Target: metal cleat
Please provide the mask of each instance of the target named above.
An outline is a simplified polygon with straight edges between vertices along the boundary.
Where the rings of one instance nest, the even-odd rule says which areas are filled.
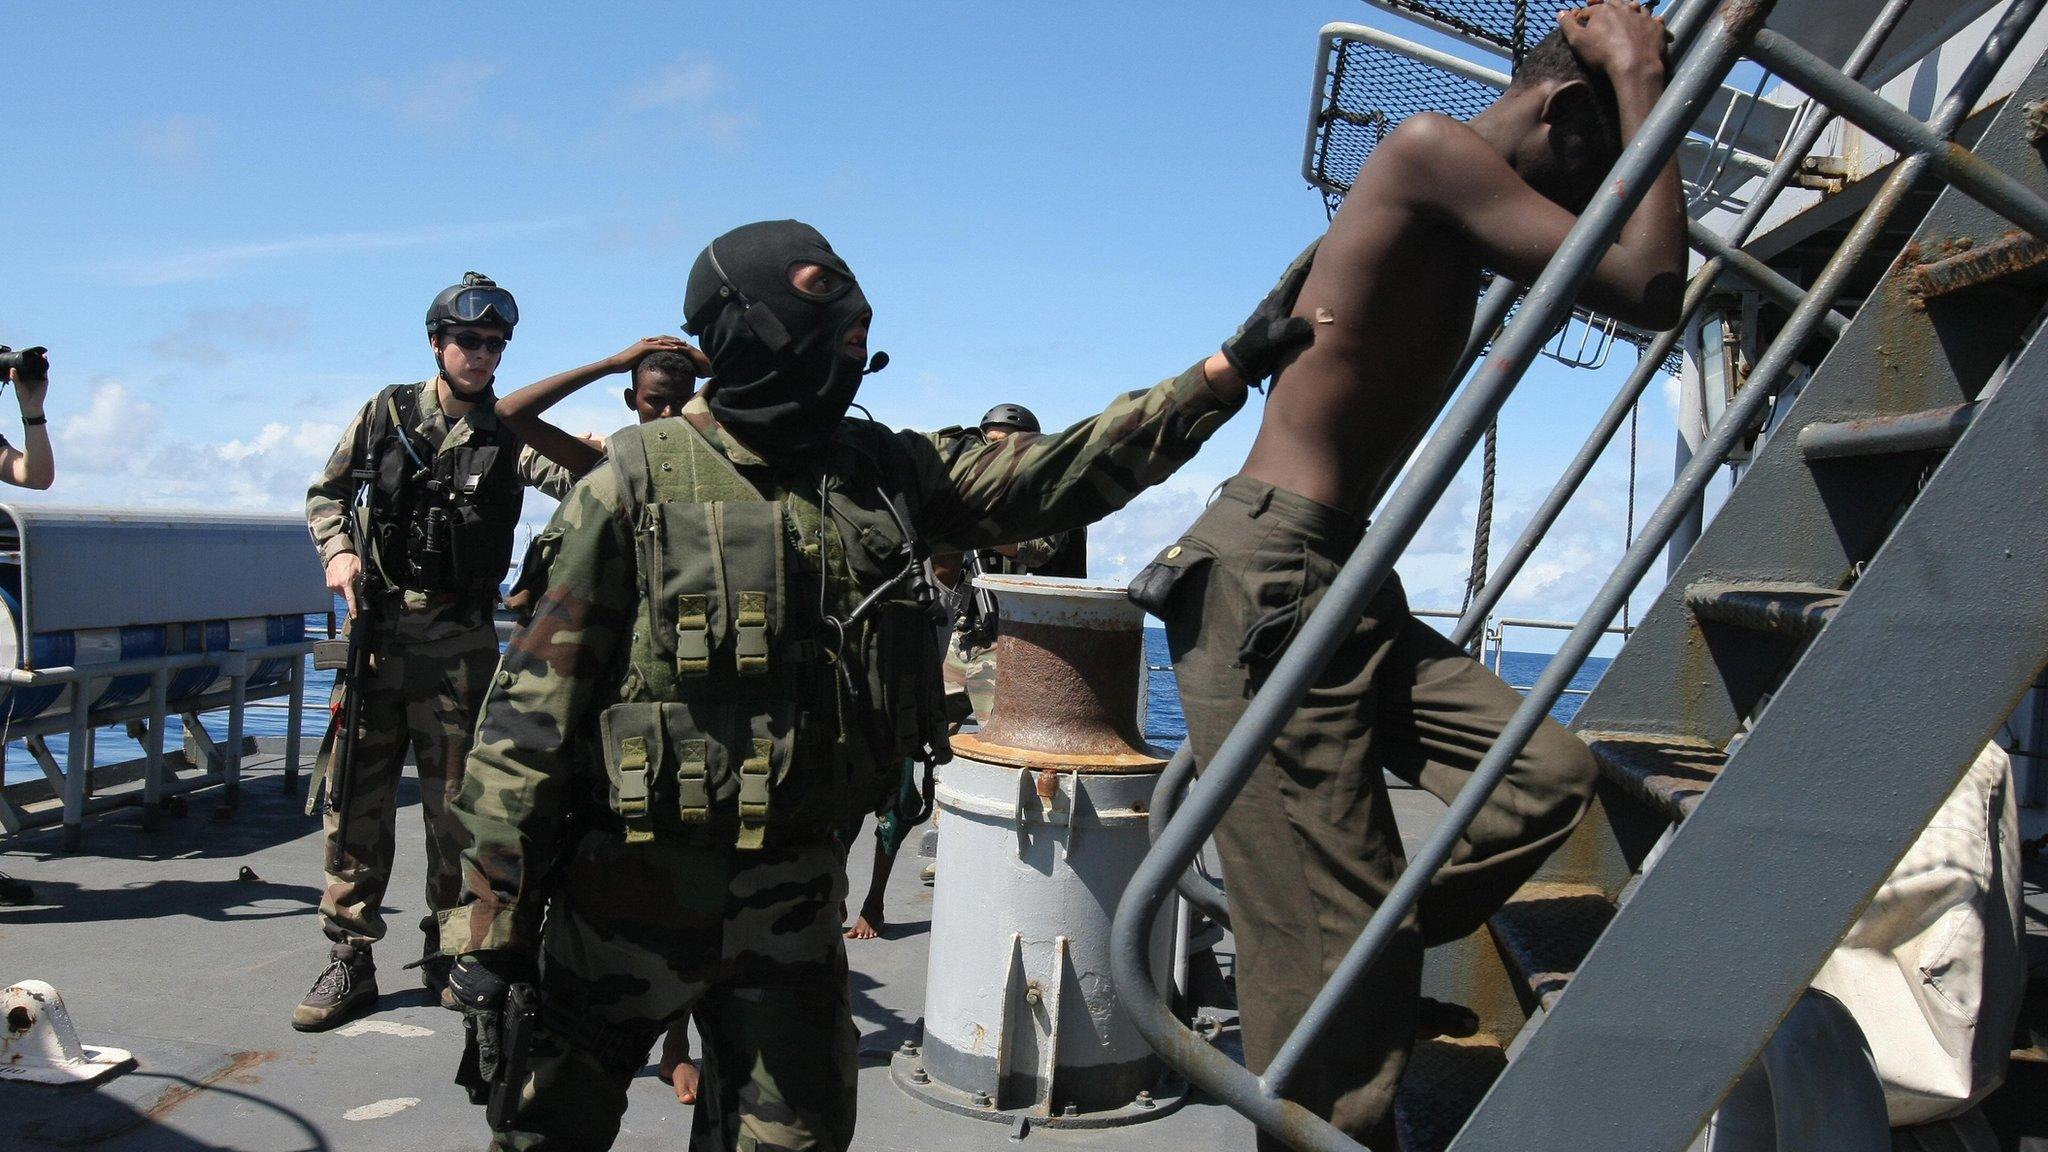
[[[0,991],[0,1017],[4,1017],[5,1029],[0,1035],[0,1082],[16,1082],[66,1086],[91,1086],[133,1068],[134,1058],[127,1050],[81,1044],[60,995],[50,984],[30,979]]]

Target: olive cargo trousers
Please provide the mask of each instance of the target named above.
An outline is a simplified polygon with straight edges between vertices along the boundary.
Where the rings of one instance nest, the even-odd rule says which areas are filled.
[[[1398,578],[1390,577],[1231,805],[1216,834],[1239,954],[1236,980],[1246,1064],[1262,1072],[1399,876],[1405,861],[1383,772],[1451,800],[1522,702],[1520,695],[1409,612]],[[1477,930],[1565,838],[1586,810],[1597,769],[1586,746],[1553,721],[1544,721],[1406,923],[1305,1062],[1287,1094],[1374,1148],[1394,1148],[1391,1107],[1415,1028],[1423,948]],[[1164,619],[1197,765],[1206,765],[1364,532],[1359,518],[1269,485],[1235,476],[1189,531],[1133,583],[1133,596]],[[1283,1147],[1261,1134],[1260,1148]]]
[[[436,913],[457,906],[460,889],[460,856],[465,834],[449,808],[461,787],[478,713],[499,658],[495,630],[487,623],[472,635],[415,644],[392,644],[375,662],[367,684],[342,689],[363,691],[360,729],[350,785],[349,843],[340,846],[335,811],[324,813],[326,884],[320,907],[324,933],[332,940],[357,946],[375,945],[387,932],[382,906],[394,864],[399,786],[408,749],[413,753],[421,792],[427,863],[422,930],[428,935],[427,954],[439,953]],[[333,869],[339,846],[343,867]]]

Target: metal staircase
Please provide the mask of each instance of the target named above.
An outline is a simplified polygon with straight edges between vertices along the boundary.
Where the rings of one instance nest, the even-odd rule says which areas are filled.
[[[1184,749],[1161,782],[1155,844],[1117,912],[1115,974],[1147,1039],[1193,1082],[1299,1149],[1361,1147],[1286,1098],[1287,1082],[1334,1003],[1370,964],[1723,460],[1755,430],[1806,354],[1820,362],[1574,722],[1603,766],[1595,810],[1564,850],[1489,925],[1497,962],[1514,983],[1514,1019],[1482,1009],[1492,1033],[1418,1045],[1396,1112],[1410,1150],[1612,1152],[1686,1148],[2048,657],[2048,349],[2035,335],[2048,294],[2047,64],[2038,64],[1967,152],[1949,141],[2044,2],[2016,0],[1926,126],[1849,80],[1874,56],[1911,1],[1889,0],[1840,73],[1765,26],[1768,2],[1690,0],[1670,20],[1683,54],[1656,112],[1457,400],[1246,715],[1173,810],[1191,766]],[[1264,1075],[1255,1077],[1187,1030],[1149,989],[1140,943],[1174,887],[1207,912],[1228,915],[1219,893],[1187,868],[1236,792],[1538,351],[1589,267],[1734,61],[1746,53],[1904,155],[1809,286],[1775,282],[1738,252],[1762,203],[1725,240],[1694,235],[1710,258],[1687,294],[1688,317],[1724,275],[1747,278],[1792,314],[1469,784]],[[1677,337],[1666,332],[1453,635],[1469,638],[1565,503]],[[1870,288],[1866,256],[1936,176],[1945,182],[1902,253]],[[1821,129],[1813,123],[1781,158],[1760,201],[1776,194]],[[1507,1059],[1498,1042],[1524,1014],[1536,1022]],[[1849,295],[1861,302],[1846,325],[1832,308]]]

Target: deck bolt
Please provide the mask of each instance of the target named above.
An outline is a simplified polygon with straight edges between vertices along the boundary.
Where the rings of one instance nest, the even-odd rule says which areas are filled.
[[[992,1098],[987,1092],[977,1091],[971,1095],[971,1102],[978,1107],[987,1108],[992,1106]]]
[[[1070,1118],[1078,1116],[1078,1109],[1075,1103],[1069,1102],[1062,1109],[1061,1116]]]
[[[909,1077],[913,1083],[922,1085],[928,1084],[930,1079],[928,1073],[921,1067],[916,1067],[911,1070]]]
[[[901,1042],[898,1050],[902,1054],[908,1056],[915,1056],[918,1051],[917,1045],[911,1040],[907,1038]]]
[[[1139,1090],[1136,1095],[1135,1106],[1142,1109],[1150,1109],[1156,1106],[1149,1090]]]

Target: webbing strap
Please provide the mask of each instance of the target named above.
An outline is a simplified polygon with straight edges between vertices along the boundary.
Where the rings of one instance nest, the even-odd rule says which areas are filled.
[[[626,840],[630,843],[646,842],[654,838],[648,799],[649,756],[647,739],[643,737],[629,737],[621,741],[617,811],[626,824]]]
[[[735,652],[738,672],[744,676],[765,674],[769,668],[769,652],[767,607],[768,599],[766,592],[741,590],[737,594],[738,605]]]
[[[740,828],[735,843],[738,848],[745,850],[758,849],[763,846],[770,808],[770,778],[773,744],[771,740],[756,738],[751,740],[752,753],[741,763],[739,803]]]
[[[709,597],[705,594],[684,594],[677,597],[676,648],[676,664],[678,674],[684,676],[701,676],[707,674],[709,669],[712,641],[709,613]]]
[[[677,744],[678,770],[679,817],[684,824],[700,824],[708,821],[710,814],[710,799],[707,782],[708,762],[707,758],[708,742],[704,740],[686,740]]]

